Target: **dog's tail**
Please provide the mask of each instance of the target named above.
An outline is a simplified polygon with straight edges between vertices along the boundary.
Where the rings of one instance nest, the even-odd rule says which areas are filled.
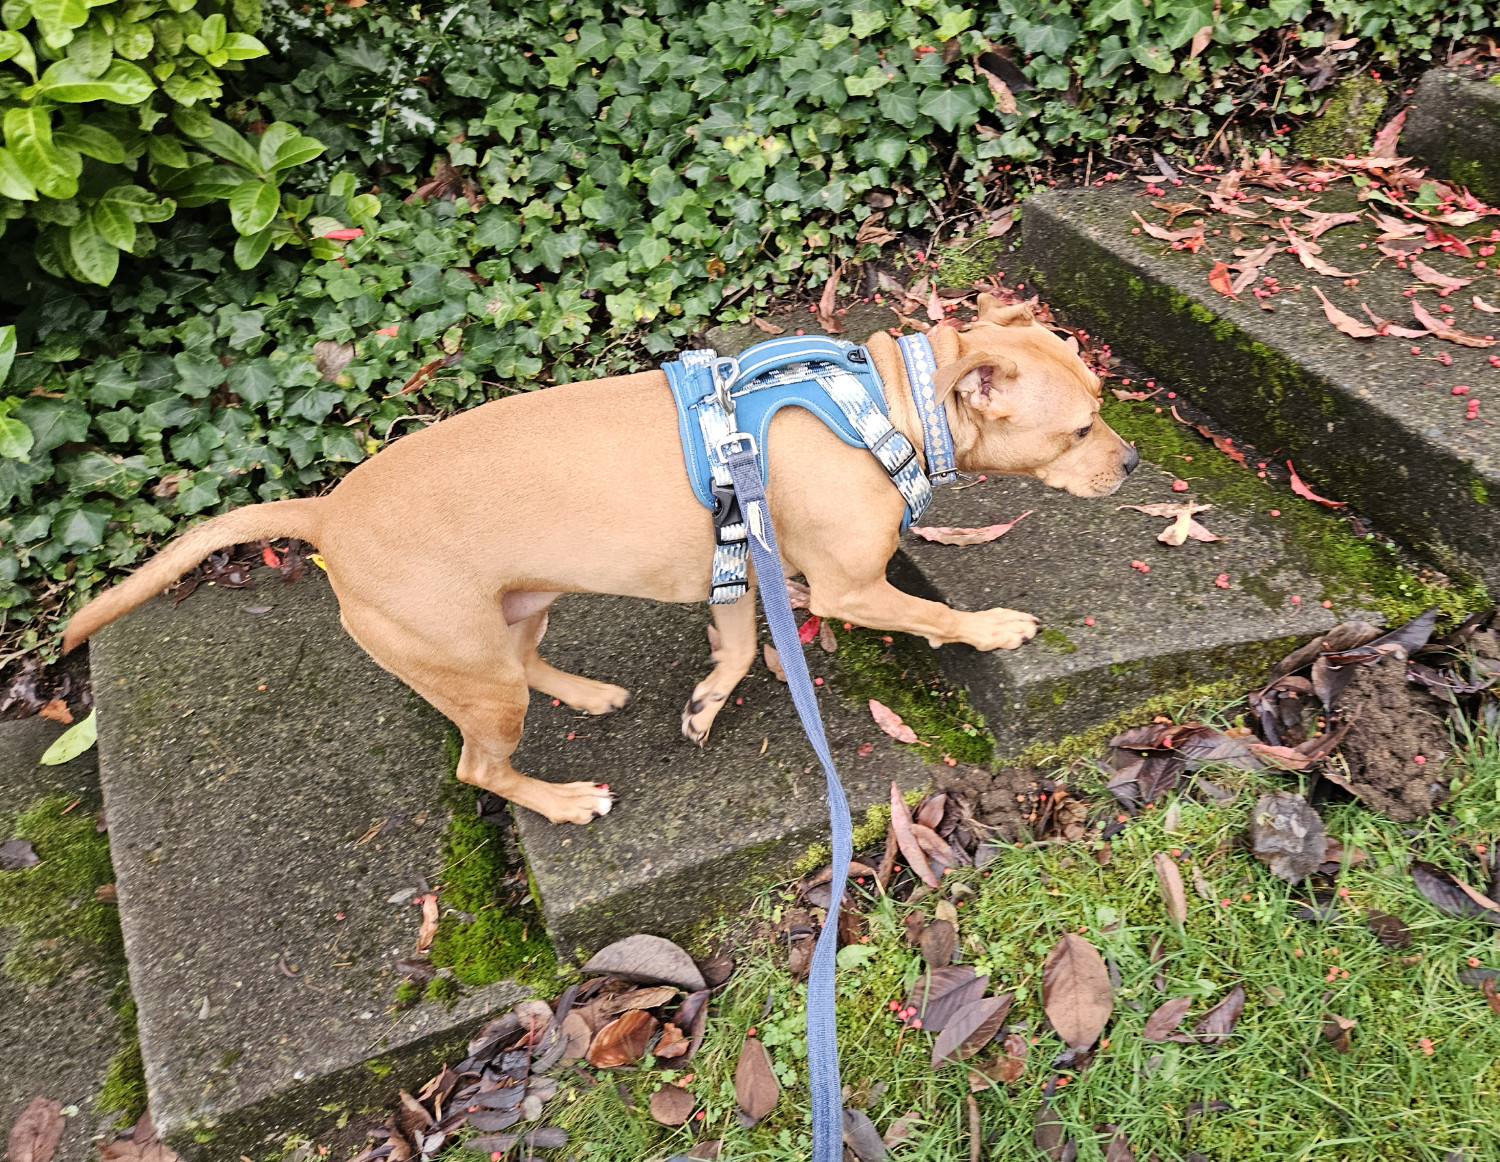
[[[217,549],[247,541],[286,536],[318,543],[320,499],[287,499],[240,508],[198,524],[170,544],[126,580],[99,595],[74,614],[63,633],[64,654],[93,634],[162,590]]]

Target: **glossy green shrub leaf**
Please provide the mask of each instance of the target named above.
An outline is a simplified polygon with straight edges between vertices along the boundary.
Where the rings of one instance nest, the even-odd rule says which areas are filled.
[[[58,145],[107,163],[117,165],[125,161],[125,150],[118,138],[99,127],[87,124],[80,124],[75,126],[57,128],[53,134],[54,142]]]
[[[273,229],[268,226],[257,233],[243,235],[235,241],[234,259],[237,266],[242,269],[251,269],[258,265],[266,254],[273,240]]]
[[[223,121],[213,120],[207,127],[207,132],[198,135],[198,144],[214,153],[254,174],[262,174],[267,171],[261,166],[259,154],[256,149],[245,137]]]
[[[138,104],[148,98],[155,87],[146,72],[132,62],[114,59],[100,76],[91,76],[76,62],[70,58],[53,64],[43,73],[39,83],[40,88],[51,100],[66,103],[81,103],[99,101],[128,105]]]
[[[34,200],[38,197],[35,185],[22,169],[8,149],[0,146],[0,195],[17,200]]]
[[[24,69],[34,79],[37,74],[37,65],[35,53],[30,43],[20,31],[7,30],[0,32],[0,61],[13,60]]]
[[[13,365],[18,348],[15,325],[0,326],[0,387],[3,387]]]
[[[50,115],[45,108],[28,107],[6,109],[3,120],[6,148],[27,179],[42,193],[53,198],[71,198],[77,191],[77,179],[81,171],[81,160],[76,152],[56,145],[52,137]]]
[[[243,235],[257,234],[271,225],[280,206],[280,193],[277,187],[269,182],[247,181],[236,187],[229,197],[231,219],[236,230]]]

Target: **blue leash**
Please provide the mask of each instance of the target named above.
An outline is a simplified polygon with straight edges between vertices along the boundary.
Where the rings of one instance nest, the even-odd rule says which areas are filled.
[[[770,520],[754,438],[737,432],[720,446],[733,449],[725,458],[748,530],[750,549],[763,609],[801,724],[823,768],[826,778],[832,842],[829,908],[816,944],[807,986],[807,1040],[813,1140],[812,1162],[840,1162],[842,1155],[842,1101],[835,1014],[835,977],[838,919],[852,856],[852,827],[847,800],[830,754],[784,579],[779,551]]]

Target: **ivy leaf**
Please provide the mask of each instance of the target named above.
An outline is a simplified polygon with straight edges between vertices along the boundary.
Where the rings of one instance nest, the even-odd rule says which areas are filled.
[[[33,453],[47,452],[65,443],[77,443],[86,440],[90,421],[88,413],[79,401],[70,399],[66,400],[43,396],[32,396],[19,401],[13,410],[16,419],[23,421],[34,437]]]
[[[29,453],[34,443],[34,436],[30,428],[17,419],[10,418],[9,413],[21,401],[16,397],[11,397],[0,401],[0,457],[18,460],[25,463],[30,463]]]
[[[228,198],[232,224],[241,235],[256,235],[267,229],[274,220],[282,202],[279,188],[268,182],[247,181],[235,188]]]
[[[180,487],[176,498],[179,511],[185,514],[192,514],[216,504],[219,499],[220,476],[212,472],[200,471],[193,474]]]
[[[0,328],[0,386],[4,385],[13,364],[18,349],[15,325],[7,325]]]
[[[978,106],[971,87],[954,87],[939,88],[924,95],[918,103],[919,111],[931,117],[945,130],[952,133],[960,124],[967,124],[976,119]]]
[[[1144,67],[1161,74],[1169,73],[1173,70],[1175,63],[1170,51],[1160,44],[1137,44],[1131,50],[1133,58]]]
[[[52,536],[68,551],[78,553],[98,548],[103,543],[106,527],[113,513],[113,506],[106,502],[94,501],[75,508],[65,508],[54,517],[51,526]]]

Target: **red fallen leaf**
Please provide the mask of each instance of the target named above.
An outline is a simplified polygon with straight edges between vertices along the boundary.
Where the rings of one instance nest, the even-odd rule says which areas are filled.
[[[1313,221],[1307,233],[1310,237],[1316,239],[1322,234],[1339,225],[1356,223],[1361,220],[1362,216],[1361,212],[1320,212],[1303,209],[1303,213]]]
[[[931,542],[950,545],[970,545],[992,542],[1005,534],[1034,510],[1028,510],[1012,521],[984,527],[913,526],[908,529],[912,534]]]
[[[1230,268],[1221,261],[1216,261],[1208,276],[1208,281],[1211,287],[1223,295],[1238,300],[1238,296],[1232,288],[1230,276]]]
[[[735,1074],[734,1085],[737,1105],[746,1118],[754,1122],[766,1116],[774,1107],[780,1097],[780,1087],[773,1070],[769,1054],[764,1045],[754,1038],[745,1037]]]
[[[898,784],[894,780],[891,785],[891,825],[896,837],[899,848],[912,870],[930,887],[935,889],[941,886],[913,832],[913,823],[909,809],[903,798]],[[877,706],[889,714],[900,724],[900,719],[872,698],[871,703],[872,714]],[[893,737],[899,737],[889,730]],[[877,715],[876,722],[881,722]]]
[[[1003,1042],[1004,1056],[996,1072],[998,1079],[1008,1083],[1019,1079],[1024,1073],[1029,1047],[1027,1040],[1018,1033],[1010,1033]]]
[[[935,280],[925,305],[925,311],[929,320],[934,323],[942,322],[945,317],[945,311]]]
[[[430,948],[439,925],[439,903],[437,894],[429,892],[422,895],[414,902],[419,903],[422,909],[422,919],[414,952],[419,955]]]
[[[644,1010],[630,1010],[601,1028],[588,1049],[587,1060],[598,1068],[611,1068],[634,1063],[644,1055],[648,1042],[661,1023]]]
[[[1421,303],[1413,300],[1412,305],[1413,314],[1428,332],[1437,337],[1442,338],[1462,346],[1483,348],[1494,345],[1496,340],[1468,334],[1457,330],[1450,325],[1432,315]]]
[[[1302,237],[1292,228],[1289,219],[1282,219],[1279,223],[1285,234],[1289,243],[1303,266],[1325,276],[1343,278],[1357,277],[1356,272],[1346,272],[1338,270],[1316,255],[1317,244],[1308,239]]]
[[[752,319],[752,323],[763,332],[772,335],[777,335],[785,333],[785,328],[767,321],[755,315]]]
[[[399,331],[399,325],[393,325],[378,329],[374,333],[381,336],[393,337],[397,335]]]
[[[875,699],[869,699],[869,708],[875,723],[888,735],[900,742],[909,743],[921,743],[914,731],[893,711]]]
[[[1362,302],[1361,306],[1382,335],[1390,335],[1408,338],[1426,338],[1428,333],[1424,330],[1417,330],[1396,325],[1392,320],[1384,319],[1374,314],[1367,304]]]
[[[1412,258],[1409,264],[1409,269],[1419,278],[1423,281],[1437,286],[1449,289],[1457,289],[1467,285],[1476,280],[1471,278],[1458,278],[1447,275],[1424,263],[1418,259]]]
[[[1313,289],[1323,303],[1323,308],[1326,318],[1341,332],[1352,337],[1361,338],[1377,337],[1382,333],[1378,328],[1362,323],[1335,306],[1318,287],[1314,285]]]
[[[841,265],[834,269],[825,283],[820,297],[817,314],[820,325],[830,334],[837,334],[843,332],[843,324],[838,318],[836,312],[837,290],[842,269]]]
[[[1397,144],[1408,110],[1403,109],[1374,136],[1369,156],[1373,159],[1395,158]]]
[[[798,630],[799,641],[805,644],[809,644],[818,636],[821,624],[821,618],[817,615],[809,615],[800,626]]]
[[[1475,309],[1489,313],[1500,313],[1500,308],[1485,302],[1480,296],[1476,295],[1472,299],[1472,304]]]
[[[1293,492],[1297,495],[1332,508],[1347,507],[1347,502],[1334,501],[1320,496],[1313,492],[1300,478],[1293,467],[1292,462],[1288,459],[1287,464],[1290,474],[1290,484]]]
[[[268,566],[274,568],[280,568],[282,563],[281,558],[277,556],[273,549],[268,546],[263,548],[262,553],[262,560]]]
[[[1295,771],[1304,769],[1311,764],[1314,760],[1289,747],[1257,743],[1249,743],[1249,750],[1263,760],[1267,765],[1282,769]]]
[[[68,725],[73,722],[73,716],[67,705],[65,700],[59,698],[48,701],[37,712],[37,716]]]
[[[1160,240],[1171,242],[1178,242],[1192,240],[1201,240],[1204,236],[1204,227],[1196,226],[1181,230],[1169,230],[1155,225],[1145,220],[1137,211],[1132,211],[1132,215],[1140,222],[1142,229],[1149,235]]]
[[[365,231],[360,228],[341,228],[326,232],[323,237],[330,239],[345,241],[356,239],[364,235]]]
[[[13,1162],[49,1162],[59,1144],[66,1120],[62,1113],[61,1103],[38,1095],[27,1105],[9,1131],[7,1146],[9,1159]]]
[[[1049,954],[1043,968],[1043,999],[1045,1012],[1052,1025],[1069,1049],[1077,1051],[1086,1050],[1101,1036],[1112,1012],[1113,998],[1108,972],[1098,952],[1088,940],[1076,933],[1067,933],[1058,941]]]

